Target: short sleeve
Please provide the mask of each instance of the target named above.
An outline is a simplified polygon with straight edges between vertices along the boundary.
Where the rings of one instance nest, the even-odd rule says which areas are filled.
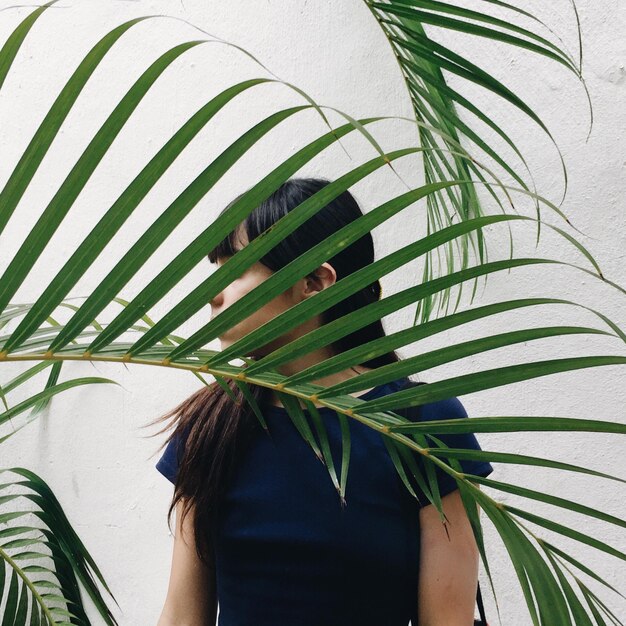
[[[417,421],[429,421],[468,418],[467,412],[458,398],[451,398],[444,400],[421,405]],[[434,434],[434,436],[449,448],[477,450],[481,449],[476,437],[473,433],[445,434]],[[493,467],[489,462],[466,459],[458,459],[464,473],[485,477],[493,472]],[[435,467],[435,473],[441,496],[447,495],[457,489],[457,482],[439,467]],[[423,504],[429,503],[424,495]],[[447,462],[446,458],[439,457],[445,462]],[[423,463],[421,455],[418,460]],[[438,444],[432,442],[433,447]]]
[[[184,450],[184,442],[180,436],[175,435],[168,443],[162,455],[156,465],[156,469],[171,482],[175,484],[179,466]]]

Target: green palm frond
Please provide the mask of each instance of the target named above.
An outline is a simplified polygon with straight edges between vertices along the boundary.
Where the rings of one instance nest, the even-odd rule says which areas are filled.
[[[0,523],[12,522],[10,526],[0,528],[0,590],[8,586],[8,595],[2,611],[3,623],[19,625],[26,624],[90,625],[80,588],[85,590],[104,623],[113,626],[117,624],[105,602],[99,588],[100,584],[112,598],[111,593],[101,573],[67,519],[57,499],[46,483],[34,473],[22,468],[0,469],[3,480],[9,477],[9,481],[0,483],[0,493],[9,493],[0,497]],[[21,505],[18,510],[3,512],[9,502]]]
[[[11,302],[48,250],[53,236],[119,134],[127,131],[132,114],[176,60],[203,41],[188,41],[165,52],[140,75],[94,135],[0,276],[0,362],[28,367],[0,386],[3,409],[0,426],[12,428],[0,443],[17,431],[13,418],[35,409],[19,428],[30,422],[52,397],[71,387],[112,381],[96,377],[59,381],[68,361],[150,365],[212,376],[230,394],[229,380],[234,380],[264,428],[266,422],[248,386],[257,385],[275,390],[300,434],[325,466],[343,503],[350,461],[350,419],[379,432],[402,482],[415,496],[414,484],[443,515],[435,468],[454,478],[463,497],[488,576],[492,573],[475,504],[479,505],[505,542],[534,625],[595,623],[607,609],[572,569],[603,582],[601,576],[525,527],[527,521],[621,559],[625,556],[603,541],[528,511],[498,502],[477,485],[571,510],[622,528],[625,522],[612,515],[545,493],[465,474],[458,460],[475,459],[581,473],[624,483],[617,477],[569,464],[526,455],[447,448],[435,435],[466,432],[583,431],[625,435],[626,426],[613,422],[543,416],[489,417],[424,424],[409,422],[401,409],[558,373],[608,365],[626,365],[624,330],[603,313],[569,300],[550,297],[520,298],[448,313],[451,291],[502,271],[572,268],[624,293],[621,287],[606,280],[591,253],[570,233],[564,212],[526,185],[524,177],[461,119],[459,106],[488,124],[524,163],[521,152],[503,130],[447,84],[443,72],[451,72],[496,93],[546,129],[537,115],[516,95],[486,72],[425,34],[424,24],[503,42],[540,54],[579,75],[579,67],[561,47],[523,27],[447,3],[415,0],[366,1],[395,49],[413,101],[420,143],[385,153],[376,139],[376,124],[384,117],[356,119],[342,113],[344,123],[327,131],[279,163],[180,251],[168,247],[169,261],[133,298],[122,293],[184,219],[247,152],[286,121],[312,109],[324,116],[324,107],[292,85],[307,103],[276,111],[233,140],[137,237],[102,280],[80,299],[68,300],[79,281],[106,252],[113,238],[197,134],[220,112],[261,85],[283,81],[257,77],[225,88],[206,103],[179,128],[102,215],[98,222],[67,256],[66,263],[29,303]],[[46,485],[28,470],[10,469],[21,478],[6,485],[14,490],[2,504],[0,538],[0,593],[6,612],[44,624],[85,623],[81,589],[87,592],[106,623],[115,623],[97,589],[104,581]],[[377,170],[421,153],[426,173],[424,183],[391,198],[309,250],[215,318],[183,337],[179,329],[230,283],[329,202]],[[156,317],[152,311],[254,208],[293,175],[355,131],[366,137],[377,156],[352,169],[309,198]],[[356,240],[410,207],[427,212],[428,234],[347,277],[253,331],[223,351],[207,349],[207,344]],[[551,339],[585,335],[614,338],[616,354],[573,357],[523,363],[456,376],[367,401],[349,395],[353,392],[485,352]],[[112,29],[82,59],[41,123],[0,194],[0,231],[19,214],[19,205],[82,90],[115,43],[142,17]],[[418,354],[328,388],[312,381],[480,319],[496,323],[505,312],[541,310],[542,325],[498,333]],[[425,264],[422,280],[347,317],[328,324],[253,362],[246,356],[380,278],[415,261]],[[554,258],[516,257],[487,261],[483,228],[512,230],[542,223],[576,252],[579,265]],[[422,323],[343,353],[287,378],[277,371],[280,365],[411,306]],[[40,8],[24,19],[0,51],[0,87],[31,27],[46,9]],[[546,325],[552,304],[586,309],[602,326]],[[341,430],[341,465],[334,460],[317,404],[335,411]],[[468,153],[462,142],[468,139],[513,180],[510,185]],[[534,200],[538,210],[533,218],[504,210],[517,196]],[[20,565],[17,550],[51,559],[45,572]],[[14,525],[26,512],[13,508],[19,497],[29,501],[40,526]],[[42,391],[15,402],[16,391],[27,389],[44,373],[49,375]],[[489,216],[479,201],[478,189],[484,189],[499,211]],[[436,273],[434,259],[443,253],[450,262],[447,272]],[[531,15],[504,2],[484,1],[531,19]],[[428,322],[438,298],[443,314]],[[545,220],[538,207],[555,217],[556,225]],[[52,592],[38,577],[51,576]]]
[[[486,0],[474,11],[456,3],[433,0],[364,0],[387,38],[403,75],[416,119],[446,131],[446,137],[438,136],[425,127],[419,127],[420,145],[432,147],[443,144],[452,149],[449,137],[457,147],[467,142],[496,164],[519,186],[528,189],[524,176],[467,122],[466,115],[481,121],[503,141],[530,174],[522,152],[508,134],[476,104],[450,85],[447,77],[478,86],[494,94],[534,121],[552,139],[561,161],[565,184],[564,197],[567,186],[567,174],[562,157],[548,129],[539,116],[525,101],[488,72],[437,40],[449,38],[455,33],[502,43],[543,56],[581,79],[582,41],[579,36],[580,60],[576,61],[549,27],[528,11],[506,2]],[[476,187],[469,185],[451,193],[430,195],[427,202],[429,232],[435,231],[457,220],[463,221],[483,214],[484,209]],[[483,174],[473,161],[433,151],[424,154],[424,170],[426,183],[456,179],[483,178]],[[464,269],[468,263],[468,246],[472,247],[481,259],[486,259],[487,246],[481,230],[462,238],[446,250],[444,271],[451,272],[459,265]],[[446,291],[436,297],[427,298],[416,310],[416,320],[427,321],[434,313],[435,306],[448,312],[450,293]],[[429,255],[422,278],[427,281],[441,271],[435,264],[442,259],[436,255]],[[537,239],[540,234],[541,219],[540,207],[537,203]],[[455,310],[459,303],[461,294],[459,289]],[[522,26],[530,21],[532,28]],[[492,197],[503,208],[498,198]]]

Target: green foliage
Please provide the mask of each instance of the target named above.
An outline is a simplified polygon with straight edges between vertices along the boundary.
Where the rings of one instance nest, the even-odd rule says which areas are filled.
[[[553,495],[463,473],[459,460],[470,458],[584,473],[624,483],[616,476],[529,455],[449,449],[433,435],[464,432],[583,431],[626,435],[626,426],[609,421],[538,416],[497,416],[423,424],[409,422],[393,410],[581,368],[626,364],[626,356],[598,355],[530,362],[450,378],[369,401],[359,400],[348,394],[476,354],[558,336],[601,335],[614,337],[622,351],[626,335],[614,321],[592,309],[602,328],[556,325],[515,329],[423,353],[326,388],[310,382],[473,321],[522,310],[546,319],[552,304],[580,308],[576,302],[548,297],[522,298],[459,311],[462,290],[497,272],[567,266],[621,290],[605,280],[595,259],[572,234],[542,218],[545,210],[565,227],[571,226],[561,209],[537,194],[521,173],[469,125],[467,113],[488,126],[525,164],[522,152],[489,115],[446,82],[448,73],[491,91],[549,133],[540,118],[519,96],[483,69],[436,40],[436,28],[509,44],[538,54],[581,77],[580,65],[555,42],[517,23],[535,16],[506,2],[484,0],[481,12],[434,0],[364,0],[392,46],[413,105],[419,143],[385,154],[372,131],[382,118],[355,119],[340,111],[346,123],[333,129],[319,104],[297,87],[285,83],[308,104],[278,110],[236,138],[185,187],[79,303],[68,301],[73,289],[98,258],[194,137],[237,98],[263,84],[282,81],[260,77],[229,86],[201,107],[171,137],[122,192],[31,304],[12,302],[90,178],[129,119],[171,63],[206,40],[181,43],[162,54],[135,81],[92,138],[45,208],[27,207],[39,217],[0,277],[0,363],[23,363],[29,367],[0,385],[0,444],[36,418],[54,396],[72,387],[114,381],[91,377],[59,381],[66,361],[144,364],[211,375],[231,393],[226,381],[234,379],[264,427],[264,419],[247,385],[271,387],[279,394],[295,426],[325,466],[343,502],[350,460],[350,418],[379,432],[402,481],[412,492],[411,476],[443,516],[434,470],[438,466],[458,483],[490,581],[492,573],[475,504],[479,505],[505,542],[534,625],[604,624],[608,610],[580,577],[580,573],[608,586],[596,572],[525,527],[525,520],[624,560],[625,555],[603,541],[520,508],[501,504],[477,485],[574,511],[622,528],[626,523],[614,516]],[[8,468],[0,497],[0,598],[5,624],[89,624],[84,602],[87,595],[104,624],[116,623],[100,591],[110,592],[98,568],[63,513],[60,503],[42,479],[25,469]],[[373,173],[415,153],[424,157],[424,184],[388,200],[308,251],[187,338],[173,334],[214,296],[335,197]],[[206,255],[266,197],[325,150],[355,131],[367,139],[378,155],[333,181],[220,267],[154,322],[148,314]],[[178,253],[134,298],[124,299],[121,293],[187,215],[239,160],[282,123],[310,108],[318,112],[329,130],[281,162]],[[429,224],[426,235],[353,274],[246,335],[221,353],[203,347],[360,237],[417,203],[425,204]],[[98,65],[135,24],[150,18],[137,18],[112,29],[81,59],[36,131],[0,193],[0,234],[15,212],[85,85],[93,80]],[[373,282],[416,260],[423,262],[423,278],[416,284],[312,332],[258,360],[237,367],[230,364]],[[488,261],[485,228],[510,228],[515,224],[550,228],[579,254],[581,266],[547,258],[516,258]],[[415,306],[415,325],[285,377],[275,370],[282,363],[326,345],[408,306]],[[12,33],[0,51],[0,88],[31,29],[54,2],[32,11]],[[342,434],[341,466],[337,468],[315,402],[336,411]],[[533,199],[537,209],[534,218],[507,211],[516,193]],[[15,403],[15,394],[42,372],[49,374],[43,390]],[[468,142],[499,169],[489,170],[466,150]],[[478,194],[484,188],[497,213],[491,215]],[[495,17],[495,8],[510,11],[510,20]],[[117,305],[113,319],[98,319]],[[425,463],[423,475],[416,464],[418,454]],[[61,310],[70,318],[59,323]]]

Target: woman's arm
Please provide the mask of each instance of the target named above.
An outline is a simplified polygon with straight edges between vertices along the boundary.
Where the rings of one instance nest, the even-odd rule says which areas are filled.
[[[176,506],[176,528],[169,585],[164,606],[157,626],[214,626],[216,622],[217,604],[215,570],[203,564],[198,557],[195,548],[193,526],[193,510],[190,511],[181,525],[182,502]]]
[[[473,622],[477,587],[479,554],[468,517],[457,489],[442,498],[443,509],[448,521],[449,540],[434,504],[426,506],[420,510],[420,556],[418,594],[418,626],[470,626]]]

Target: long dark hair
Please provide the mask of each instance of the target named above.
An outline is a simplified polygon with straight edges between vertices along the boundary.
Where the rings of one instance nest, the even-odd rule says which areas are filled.
[[[194,532],[198,556],[205,564],[211,564],[220,502],[229,485],[236,464],[260,424],[238,386],[232,380],[227,382],[235,400],[216,382],[207,385],[156,421],[172,419],[166,429],[175,426],[167,441],[175,437],[183,443],[179,456],[179,468],[173,497],[168,513],[168,524],[176,504],[183,502],[182,517],[194,508]],[[261,263],[273,271],[277,271],[338,230],[363,215],[358,203],[348,191],[344,191],[315,214],[260,259]],[[304,201],[331,182],[322,178],[293,178],[288,180],[248,215],[246,219],[207,255],[212,263],[233,256],[238,249],[238,235],[243,231],[251,242]],[[374,248],[372,235],[368,233],[328,260],[337,273],[337,281],[374,261]],[[381,284],[377,281],[355,293],[323,312],[321,322],[326,323],[347,315],[379,299]],[[336,341],[332,346],[336,354],[385,336],[382,322],[378,320]],[[394,350],[360,364],[370,369],[400,361]],[[250,390],[260,407],[268,402],[271,390],[257,385],[249,385]],[[239,199],[240,194],[222,212]]]

